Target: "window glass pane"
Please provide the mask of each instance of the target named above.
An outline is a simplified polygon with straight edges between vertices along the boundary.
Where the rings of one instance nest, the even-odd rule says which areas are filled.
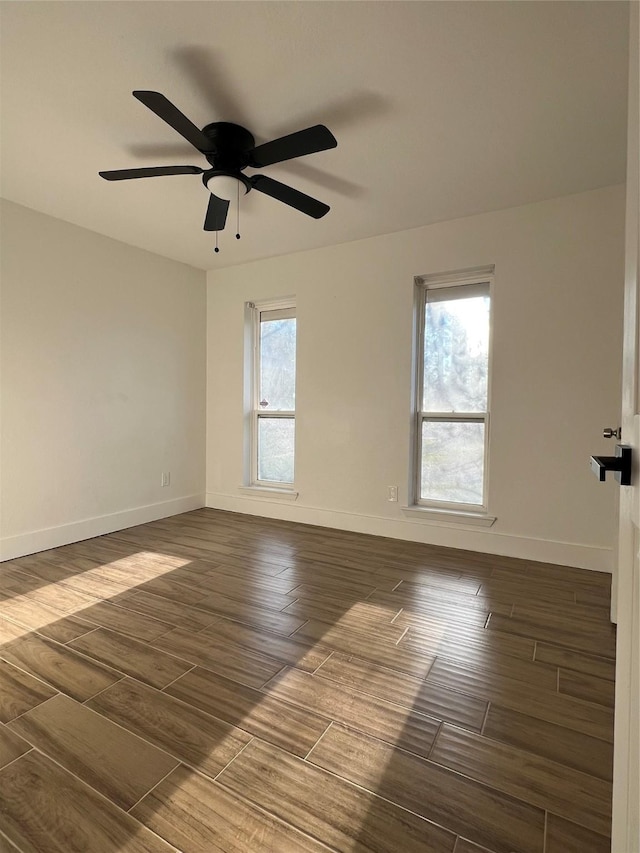
[[[295,365],[296,343],[296,318],[265,320],[260,321],[260,374],[259,405],[261,411],[293,411],[295,407]]]
[[[421,499],[427,500],[483,505],[484,455],[484,436],[485,426],[483,422],[448,421],[422,421]]]
[[[424,335],[423,412],[485,412],[487,407],[488,350],[489,338],[489,312],[490,300],[488,296],[480,295],[467,298],[448,299],[426,303]]]
[[[259,417],[258,422],[258,480],[264,480],[283,483],[293,483],[294,467],[294,452],[295,422],[293,418],[277,418]]]

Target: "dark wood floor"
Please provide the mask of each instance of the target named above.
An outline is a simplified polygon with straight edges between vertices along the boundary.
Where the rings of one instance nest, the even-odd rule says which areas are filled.
[[[322,853],[484,853],[607,853],[610,831],[615,634],[608,618],[610,577],[598,573],[420,545],[203,509],[0,565],[0,851],[31,853],[167,853]]]

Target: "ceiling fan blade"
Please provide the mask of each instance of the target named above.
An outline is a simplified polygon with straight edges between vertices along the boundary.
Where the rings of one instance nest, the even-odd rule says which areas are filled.
[[[316,219],[322,218],[330,210],[329,206],[285,184],[263,175],[257,175],[250,178],[253,188],[274,198]]]
[[[133,91],[133,95],[181,135],[200,152],[207,152],[212,150],[212,141],[199,129],[176,107],[160,92],[144,91]]]
[[[201,174],[204,170],[195,166],[168,166],[166,167],[155,167],[131,169],[126,169],[110,171],[102,171],[98,174],[107,181],[115,181],[160,176],[190,174]]]
[[[211,194],[203,226],[205,231],[220,231],[224,229],[229,205],[229,201],[221,199]]]
[[[251,153],[251,166],[260,168],[291,159],[337,147],[337,141],[331,132],[323,125],[317,125],[280,138],[256,147]]]

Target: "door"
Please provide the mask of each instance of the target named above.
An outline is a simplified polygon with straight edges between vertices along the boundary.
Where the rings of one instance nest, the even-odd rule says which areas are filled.
[[[613,598],[613,611],[617,626],[617,656],[613,799],[612,853],[640,853],[640,528],[640,480],[638,466],[640,451],[640,385],[639,308],[640,178],[639,174],[640,146],[639,102],[640,98],[640,3],[630,3],[629,101],[627,172],[625,283],[623,365],[622,444],[631,445],[633,454],[632,485],[620,487],[620,513],[617,567],[614,571]]]

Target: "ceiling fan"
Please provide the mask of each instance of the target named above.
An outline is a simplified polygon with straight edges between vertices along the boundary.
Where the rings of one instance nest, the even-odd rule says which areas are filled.
[[[318,220],[330,210],[329,206],[287,185],[264,175],[247,176],[242,173],[247,167],[260,168],[336,147],[337,141],[325,125],[316,125],[255,147],[254,136],[242,126],[226,122],[213,122],[200,130],[174,105],[163,94],[152,91],[133,91],[133,95],[181,135],[208,160],[211,168],[203,169],[197,166],[183,165],[127,169],[98,172],[102,178],[112,181],[170,175],[201,174],[204,185],[211,193],[204,222],[204,231],[220,231],[224,229],[230,200],[239,197],[240,187],[246,193],[254,189],[288,205]]]

